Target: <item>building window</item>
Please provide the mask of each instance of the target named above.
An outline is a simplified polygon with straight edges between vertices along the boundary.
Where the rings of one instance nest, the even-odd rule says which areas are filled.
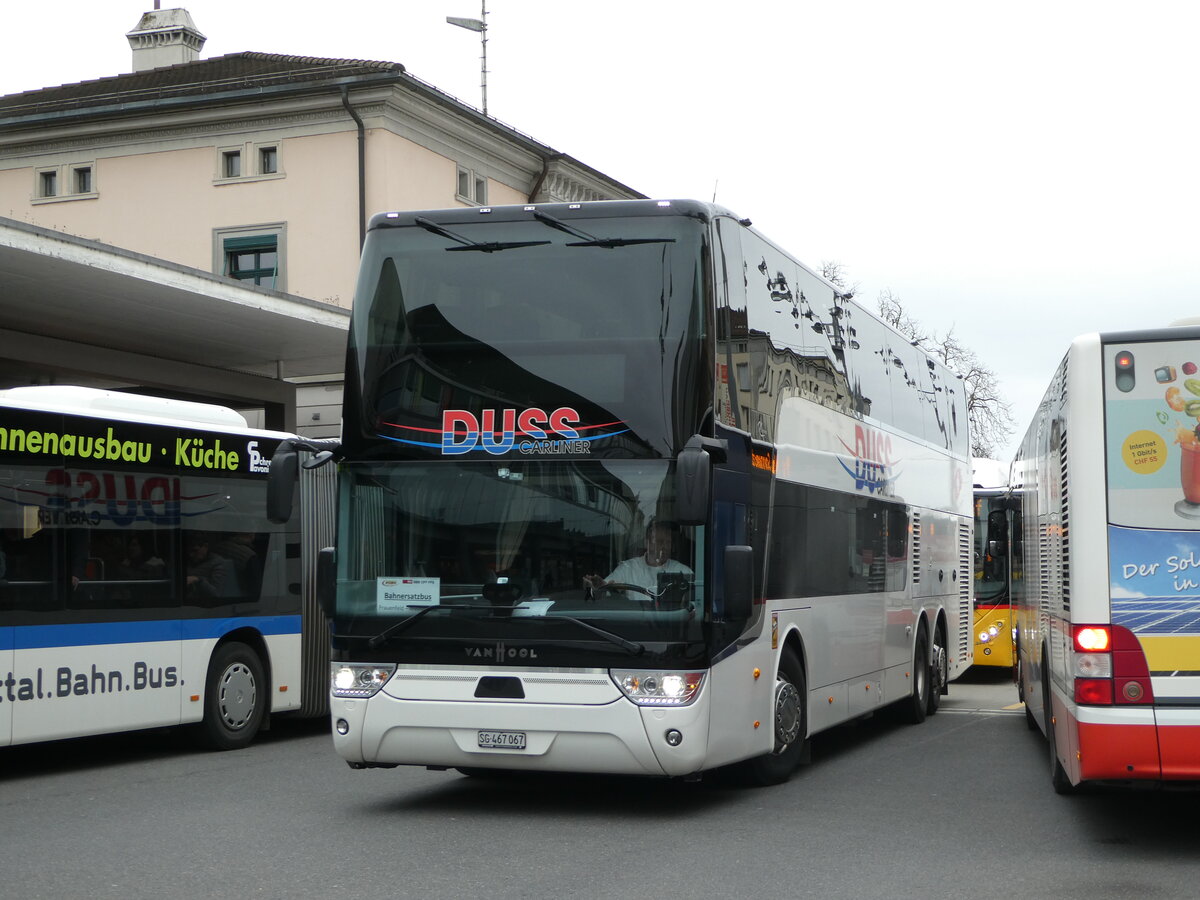
[[[278,153],[277,148],[273,146],[259,148],[259,174],[275,174],[278,170]]]
[[[278,239],[276,234],[229,238],[223,239],[224,274],[235,279],[251,282],[260,286],[276,287],[278,278]]]
[[[222,178],[236,178],[241,176],[241,150],[233,150],[231,151],[224,151],[222,155]]]
[[[92,170],[90,166],[82,166],[74,168],[75,193],[80,194],[91,193],[93,189],[92,184]]]
[[[487,205],[487,177],[477,173],[470,169],[460,166],[457,170],[457,183],[456,196],[460,201],[478,205]]]
[[[58,193],[58,175],[57,170],[47,170],[39,173],[39,190],[38,195],[44,198],[55,197]]]

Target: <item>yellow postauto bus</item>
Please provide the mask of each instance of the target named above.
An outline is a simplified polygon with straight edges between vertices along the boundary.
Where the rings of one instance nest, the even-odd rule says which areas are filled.
[[[973,462],[974,502],[974,572],[972,596],[974,629],[973,648],[973,665],[1011,668],[1014,660],[1008,543],[1009,527],[1007,466],[991,459],[975,458]]]

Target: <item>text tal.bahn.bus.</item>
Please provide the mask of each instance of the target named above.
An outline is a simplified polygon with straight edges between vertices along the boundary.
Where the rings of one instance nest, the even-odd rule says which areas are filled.
[[[0,390],[0,746],[191,723],[208,745],[225,750],[247,745],[272,713],[319,714],[327,710],[328,635],[306,570],[315,572],[315,546],[332,538],[314,527],[315,493],[332,478],[307,472],[292,527],[281,527],[265,517],[271,455],[286,434],[247,428],[244,417],[224,407],[79,387],[47,386]],[[302,521],[310,543],[303,545],[297,528]]]

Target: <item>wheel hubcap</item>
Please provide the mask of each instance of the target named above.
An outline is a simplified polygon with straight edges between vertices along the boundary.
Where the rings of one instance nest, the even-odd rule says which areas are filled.
[[[241,663],[235,663],[227,669],[222,677],[219,702],[221,717],[227,727],[236,730],[245,726],[254,712],[256,700],[256,686],[253,674],[250,669]]]
[[[799,692],[791,682],[781,679],[777,682],[775,696],[775,723],[776,753],[780,752],[792,743],[798,738],[802,720],[801,711],[801,700]]]

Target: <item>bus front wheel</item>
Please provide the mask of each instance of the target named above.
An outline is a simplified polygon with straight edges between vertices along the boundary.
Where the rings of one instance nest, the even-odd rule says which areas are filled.
[[[263,668],[258,656],[249,646],[235,641],[219,647],[211,658],[206,684],[204,716],[200,728],[203,741],[211,748],[221,750],[240,749],[252,742],[259,730],[264,718],[267,695]]]
[[[763,786],[784,783],[804,758],[806,747],[806,719],[807,689],[803,667],[793,649],[784,649],[780,659],[775,685],[773,710],[774,746],[773,751],[746,762],[746,773],[753,783]]]

